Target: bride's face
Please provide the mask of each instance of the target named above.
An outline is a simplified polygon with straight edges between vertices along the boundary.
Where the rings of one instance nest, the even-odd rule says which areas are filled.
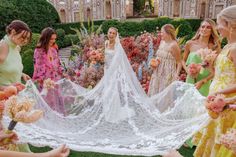
[[[116,30],[112,29],[109,29],[108,32],[108,39],[111,40],[115,40],[117,34]]]

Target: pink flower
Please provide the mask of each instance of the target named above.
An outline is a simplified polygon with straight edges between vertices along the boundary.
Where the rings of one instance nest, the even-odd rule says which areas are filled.
[[[218,113],[222,112],[226,104],[224,95],[220,94],[216,95],[212,95],[208,96],[206,101],[205,104],[206,108],[212,111],[213,112]]]

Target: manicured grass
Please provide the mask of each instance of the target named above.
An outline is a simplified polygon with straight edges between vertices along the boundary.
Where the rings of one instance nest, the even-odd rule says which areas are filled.
[[[70,155],[68,156],[71,157],[130,157],[132,156],[114,155],[106,154],[90,152],[79,152],[71,151]],[[184,157],[191,157],[193,156],[194,148],[193,149],[182,147],[181,147],[179,151]],[[30,146],[31,150],[31,151],[36,152],[45,152],[51,150],[49,147],[43,147],[39,148],[39,147]],[[142,157],[140,156],[134,156],[137,157]],[[156,157],[158,157],[157,155]]]

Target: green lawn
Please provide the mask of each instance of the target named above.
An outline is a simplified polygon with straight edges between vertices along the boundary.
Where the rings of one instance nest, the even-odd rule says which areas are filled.
[[[116,155],[104,154],[100,153],[86,152],[79,152],[71,151],[70,155],[68,156],[71,157],[132,157],[130,156]],[[185,157],[191,157],[194,155],[192,155],[194,151],[194,149],[187,148],[183,147],[181,147],[179,151],[180,151],[181,154]],[[42,148],[30,146],[31,150],[34,152],[43,152],[48,151],[51,149],[48,147],[42,147]],[[138,157],[142,157],[140,156],[135,156]]]

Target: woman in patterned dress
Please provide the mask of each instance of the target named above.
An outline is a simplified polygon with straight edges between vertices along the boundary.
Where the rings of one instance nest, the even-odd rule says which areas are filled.
[[[236,95],[235,90],[231,88],[236,84],[236,14],[235,9],[236,11],[236,6],[232,6],[225,9],[220,12],[217,18],[217,28],[222,37],[227,38],[228,44],[226,45],[218,56],[215,62],[215,75],[213,79],[212,83],[210,87],[210,96],[217,93],[224,94],[228,99]],[[225,147],[220,143],[220,139],[221,135],[226,133],[230,128],[236,128],[236,111],[228,108],[224,110],[216,116],[212,117],[209,121],[208,125],[195,135],[194,139],[194,143],[197,144],[197,147],[194,154],[195,157],[235,157],[236,155],[229,149]]]
[[[39,88],[39,90],[42,90],[44,80],[49,79],[49,78],[54,81],[59,81],[62,77],[62,66],[61,66],[57,48],[54,46],[56,41],[57,35],[54,29],[47,27],[42,32],[38,43],[36,48],[34,52],[34,69],[33,78],[31,78],[35,81]],[[65,110],[64,112],[63,100],[61,96],[60,91],[57,86],[53,89],[49,89],[47,93],[44,97],[46,101],[50,106],[52,109],[60,113],[64,114]]]
[[[160,64],[158,66],[154,71],[152,75],[148,92],[149,97],[150,96],[155,95],[163,90],[174,81],[178,78],[181,68],[182,59],[181,58],[180,48],[176,40],[175,29],[171,24],[167,24],[162,27],[161,32],[161,36],[162,40],[158,50],[156,53],[156,58],[160,60]]]

